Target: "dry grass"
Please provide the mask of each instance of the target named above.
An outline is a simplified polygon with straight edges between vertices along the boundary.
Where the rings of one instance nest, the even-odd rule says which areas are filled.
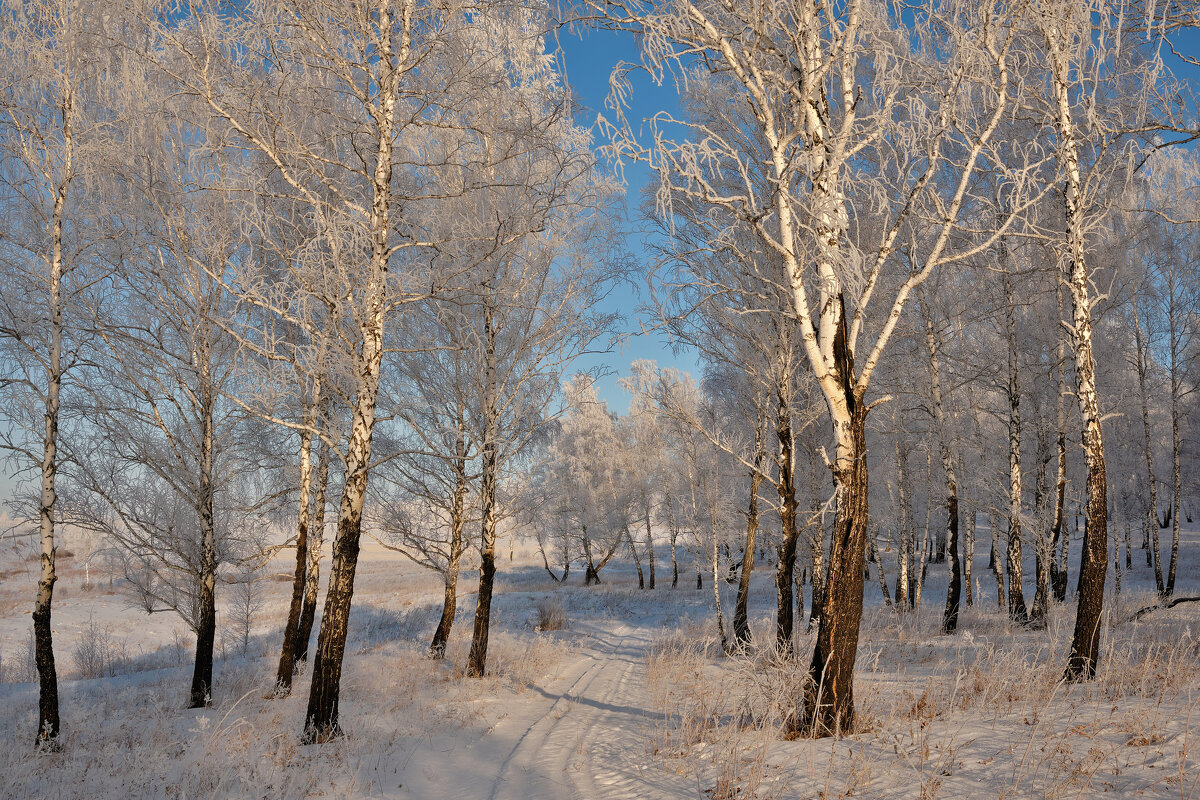
[[[775,797],[1089,797],[1099,795],[1200,798],[1200,761],[1196,753],[1200,712],[1200,644],[1191,633],[1194,617],[1163,614],[1138,622],[1105,626],[1101,667],[1094,682],[1069,687],[1060,681],[1073,623],[1071,608],[1056,607],[1045,630],[1031,631],[1015,625],[991,609],[970,609],[967,630],[955,637],[939,636],[937,615],[873,610],[865,620],[856,667],[857,731],[837,740],[782,742],[779,735],[806,681],[807,647],[788,660],[765,648],[737,658],[722,658],[709,630],[691,630],[662,638],[646,662],[654,709],[665,714],[654,737],[653,753],[670,769],[690,768],[706,781],[712,797],[760,798]],[[1109,619],[1125,619],[1119,606]]]
[[[535,607],[535,615],[534,630],[539,631],[554,631],[563,630],[568,627],[568,619],[566,609],[560,598],[553,596],[546,596],[538,600]]]

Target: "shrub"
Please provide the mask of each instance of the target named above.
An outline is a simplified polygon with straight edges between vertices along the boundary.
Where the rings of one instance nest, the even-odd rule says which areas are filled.
[[[75,666],[80,678],[91,679],[115,676],[128,660],[126,644],[114,638],[110,626],[99,626],[94,619],[90,619],[88,625],[82,632],[74,647],[73,658]]]
[[[564,630],[568,624],[566,611],[560,600],[555,597],[545,597],[536,602],[536,613],[535,630],[544,631]]]

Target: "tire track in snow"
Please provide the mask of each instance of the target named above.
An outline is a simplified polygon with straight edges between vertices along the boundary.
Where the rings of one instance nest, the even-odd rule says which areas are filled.
[[[522,734],[501,767],[488,800],[635,800],[685,793],[689,787],[684,779],[664,773],[647,751],[647,733],[656,718],[648,709],[645,664],[651,642],[648,630],[621,625],[613,629],[595,628],[590,631],[592,644],[588,667],[559,695],[538,687],[533,690],[553,700],[549,710]]]

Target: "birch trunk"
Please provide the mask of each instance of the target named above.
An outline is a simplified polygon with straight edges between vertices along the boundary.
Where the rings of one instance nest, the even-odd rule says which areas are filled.
[[[777,396],[776,432],[778,443],[778,490],[780,501],[781,540],[775,578],[777,597],[776,644],[780,652],[790,655],[793,651],[793,577],[798,547],[797,514],[797,505],[794,475],[794,444],[791,425],[791,410],[784,393],[780,392]]]
[[[206,368],[202,368],[200,452],[199,462],[198,507],[201,539],[200,570],[198,577],[198,615],[195,621],[197,637],[195,662],[190,694],[189,708],[206,707],[211,704],[213,665],[216,623],[215,591],[217,564],[214,517],[213,454],[213,430],[215,398]]]
[[[495,549],[497,520],[496,507],[496,445],[494,441],[485,443],[483,450],[483,469],[481,485],[482,520],[480,581],[471,647],[468,658],[467,675],[471,677],[481,677],[485,675],[490,628],[490,614],[496,569],[495,562]],[[594,581],[599,584],[598,570],[589,563]]]
[[[457,581],[459,577],[461,558],[465,550],[463,531],[465,526],[465,499],[468,489],[466,473],[466,445],[461,429],[455,443],[455,484],[451,512],[451,534],[446,571],[444,575],[444,595],[442,612],[430,645],[430,656],[438,660],[443,659],[456,612]]]
[[[646,536],[646,545],[648,557],[649,585],[649,590],[654,590],[656,582],[655,556],[651,515],[651,506],[649,497],[643,495],[645,514]]]
[[[1086,468],[1086,520],[1078,588],[1078,609],[1071,650],[1064,677],[1068,682],[1094,679],[1097,666],[1107,564],[1107,484],[1100,411],[1096,388],[1092,338],[1092,305],[1085,254],[1084,214],[1077,139],[1070,107],[1069,87],[1070,73],[1066,55],[1059,42],[1059,32],[1052,28],[1047,34],[1057,112],[1056,120],[1060,141],[1060,159],[1066,179],[1063,195],[1069,252],[1064,264],[1065,280],[1073,303],[1072,332],[1075,359],[1076,389],[1083,427],[1082,439]]]
[[[854,722],[853,676],[863,604],[863,568],[866,546],[868,515],[868,478],[865,439],[866,408],[855,382],[854,356],[847,341],[844,302],[840,296],[836,300],[839,313],[831,342],[835,375],[841,389],[840,395],[828,396],[837,444],[835,461],[832,466],[836,507],[829,554],[829,570],[813,654],[804,695],[804,714],[799,731],[788,732],[817,737],[853,730]]]
[[[1034,505],[1037,530],[1035,545],[1035,592],[1029,620],[1040,625],[1045,623],[1050,593],[1050,577],[1049,573],[1050,555],[1049,539],[1046,528],[1046,507],[1048,491],[1048,465],[1050,457],[1046,433],[1039,420],[1038,443],[1038,452],[1035,473],[1035,498]]]
[[[1148,512],[1145,519],[1144,536],[1147,565],[1153,568],[1157,590],[1160,595],[1165,595],[1162,571],[1159,560],[1160,546],[1157,519],[1157,484],[1154,473],[1153,440],[1150,419],[1147,383],[1147,362],[1146,345],[1139,322],[1136,296],[1132,305],[1132,318],[1135,336],[1136,360],[1140,394],[1149,503]]]
[[[829,576],[804,698],[804,716],[802,731],[806,736],[824,736],[852,730],[854,723],[853,674],[863,602],[862,565],[864,561],[868,512],[868,482],[865,446],[865,410],[856,403],[851,405],[852,415],[847,426],[839,430],[838,452],[834,478],[837,501],[829,561]]]
[[[57,677],[52,634],[52,606],[56,572],[55,509],[57,501],[56,482],[58,463],[58,436],[61,388],[63,375],[62,362],[64,314],[63,285],[63,218],[67,195],[67,184],[63,183],[55,193],[51,221],[51,248],[48,281],[50,332],[50,345],[46,363],[47,382],[45,398],[44,431],[39,508],[40,572],[33,613],[34,653],[39,683],[37,747],[51,750],[59,749],[61,729]],[[63,106],[63,137],[65,174],[70,174],[72,150],[71,117],[71,93],[67,90]]]
[[[639,556],[629,527],[625,524],[624,529],[624,538],[627,543],[631,557],[635,565],[638,576],[638,586],[639,590],[645,590],[645,581],[640,556]]]
[[[1060,321],[1056,344],[1057,380],[1058,384],[1056,445],[1057,455],[1056,485],[1053,518],[1050,541],[1050,572],[1054,598],[1060,602],[1065,602],[1067,581],[1066,552],[1069,538],[1064,529],[1067,458],[1066,439],[1066,384],[1064,372],[1066,361],[1064,331],[1061,326],[1063,315],[1061,286],[1056,292],[1057,315]]]
[[[972,581],[973,564],[975,544],[976,511],[972,509],[966,515],[965,548],[963,563],[963,568],[965,588],[965,602],[968,607],[973,605],[974,593]]]
[[[1179,400],[1182,388],[1178,362],[1178,348],[1177,326],[1174,297],[1174,282],[1172,278],[1170,312],[1168,316],[1170,343],[1170,364],[1172,439],[1172,543],[1165,589],[1165,597],[1171,597],[1174,593],[1179,551],[1182,504],[1180,419]]]
[[[313,433],[320,391],[320,383],[316,381],[310,403],[310,410],[305,419],[305,430],[301,433],[300,452],[300,478],[298,496],[296,559],[291,596],[276,679],[276,695],[285,696],[290,693],[294,671],[296,636],[303,607],[308,565],[308,538],[310,523],[310,506],[312,482],[312,451]]]
[[[893,603],[891,598],[881,557],[874,539],[868,539],[868,561],[874,561],[877,568],[877,576],[881,591],[886,607],[892,607]]]
[[[319,451],[313,506],[312,523],[309,530],[309,553],[303,606],[296,633],[295,656],[296,661],[307,661],[311,630],[314,623],[319,587],[320,563],[322,555],[325,523],[325,510],[328,485],[330,450],[328,443],[322,439]]]
[[[929,546],[930,542],[929,531],[930,508],[927,502],[926,507],[926,523],[923,531],[920,548],[916,564],[914,565],[915,583],[913,594],[913,605],[917,610],[921,607],[924,584],[929,556]]]
[[[481,555],[480,578],[472,640],[467,667],[468,676],[481,677],[485,676],[490,627],[490,615],[495,573],[495,550],[497,522],[498,441],[499,408],[496,393],[496,345],[497,333],[494,326],[492,305],[488,302],[484,308],[485,359],[483,380],[484,388],[484,433],[482,445],[482,468],[480,490],[480,499],[482,514],[480,551]],[[589,551],[589,569],[598,583],[598,568],[592,565]]]
[[[1006,271],[1003,278],[1004,289],[1006,296],[1005,322],[1008,347],[1008,376],[1007,393],[1009,404],[1009,500],[1008,531],[1005,568],[1008,578],[1008,610],[1010,618],[1020,624],[1029,621],[1023,594],[1022,529],[1021,523],[1022,503],[1021,431],[1018,349],[1016,334],[1015,301],[1010,274]]]
[[[747,520],[746,536],[733,622],[735,646],[742,649],[751,643],[751,634],[748,622],[748,598],[750,586],[750,580],[754,565],[757,532],[759,523],[758,500],[759,491],[763,478],[761,469],[764,452],[762,429],[761,423],[756,430],[756,439],[754,465],[751,475]]]
[[[361,536],[362,514],[367,488],[383,350],[383,336],[389,251],[396,93],[400,74],[393,63],[391,31],[393,13],[389,7],[379,9],[378,30],[388,32],[377,41],[380,93],[373,119],[377,128],[376,159],[371,178],[372,200],[368,221],[371,243],[370,267],[365,306],[359,328],[361,343],[358,353],[355,396],[351,414],[344,482],[325,604],[318,640],[303,740],[310,743],[340,736],[339,711],[340,681]],[[406,32],[399,56],[400,64],[407,59],[408,38]],[[411,2],[405,11],[411,14]]]
[[[912,555],[913,543],[909,522],[912,512],[909,504],[907,470],[908,450],[898,435],[896,442],[897,476],[897,487],[899,511],[898,527],[900,539],[896,588],[896,603],[901,609],[912,608],[914,599],[911,583]]]
[[[930,309],[922,294],[920,305],[926,332],[926,342],[930,360],[931,395],[934,424],[946,482],[946,507],[947,517],[946,540],[949,553],[949,579],[946,606],[943,614],[942,633],[951,634],[955,632],[958,621],[962,579],[959,558],[959,507],[958,486],[948,439],[940,378],[939,344]]]

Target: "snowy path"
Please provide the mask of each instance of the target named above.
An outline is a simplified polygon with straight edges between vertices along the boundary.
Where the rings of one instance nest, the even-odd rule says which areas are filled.
[[[423,747],[413,753],[403,790],[410,796],[424,798],[476,798],[490,800],[622,800],[673,795],[686,788],[686,778],[664,774],[647,751],[648,733],[657,716],[649,710],[644,667],[654,629],[617,622],[584,624],[583,654],[549,685],[532,687],[487,734],[473,744],[442,753]]]

